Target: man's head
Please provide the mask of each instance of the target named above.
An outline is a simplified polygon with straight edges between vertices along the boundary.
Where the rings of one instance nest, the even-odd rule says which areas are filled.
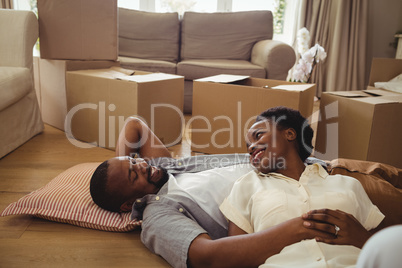
[[[109,211],[120,212],[131,211],[131,207],[135,200],[149,194],[155,193],[167,182],[169,175],[165,169],[151,166],[144,160],[140,158],[122,157],[116,157],[106,161],[99,165],[92,176],[90,186],[90,190],[93,201],[99,206]]]
[[[313,147],[312,145],[313,131],[308,122],[298,111],[285,107],[280,106],[268,109],[260,114],[253,125],[248,132],[247,137],[247,147],[250,154],[250,161],[260,172],[267,173],[284,167],[286,159],[289,159],[289,155],[296,152],[303,163],[307,157],[311,154]]]

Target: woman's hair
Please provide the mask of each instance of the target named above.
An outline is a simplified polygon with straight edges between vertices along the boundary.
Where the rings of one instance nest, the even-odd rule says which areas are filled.
[[[108,169],[109,165],[108,161],[105,161],[99,165],[96,169],[92,176],[90,183],[90,190],[91,196],[94,202],[100,207],[107,210],[114,212],[119,212],[121,206],[125,200],[120,196],[110,192],[107,188],[108,178]]]
[[[266,110],[257,116],[256,122],[264,120],[270,120],[275,123],[278,129],[281,130],[291,128],[295,130],[297,135],[296,139],[297,143],[297,149],[300,157],[302,161],[305,161],[310,155],[313,149],[312,143],[312,139],[314,134],[313,130],[309,124],[307,119],[302,116],[299,111],[289,108],[282,106],[278,106]]]

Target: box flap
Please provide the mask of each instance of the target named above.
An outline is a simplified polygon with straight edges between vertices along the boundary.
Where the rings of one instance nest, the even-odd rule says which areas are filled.
[[[121,73],[128,75],[133,75],[137,72],[133,71],[135,70],[125,69],[119,66],[114,66],[109,68],[112,70],[114,70]]]
[[[363,90],[364,92],[369,94],[373,96],[382,96],[384,95],[384,91],[383,90],[374,88],[369,86],[367,89],[368,90]]]
[[[388,91],[389,90],[380,89],[373,87],[369,86],[368,85],[367,90],[363,90],[364,92],[369,94],[373,96],[389,96],[402,95],[396,92]]]
[[[116,79],[128,81],[140,83],[150,82],[167,80],[172,79],[183,78],[183,76],[169,74],[163,73],[149,73],[151,74],[137,75],[132,75],[120,74],[115,76],[115,80]]]
[[[201,78],[193,81],[207,82],[224,83],[230,83],[243,80],[249,78],[249,76],[236,75],[224,74],[219,74],[221,75],[217,75],[203,78]]]
[[[86,75],[105,78],[114,79],[119,76],[124,75],[126,75],[130,73],[134,73],[134,71],[125,69],[118,67],[110,67],[112,68],[104,69],[91,69],[83,70],[69,71],[66,73],[72,73]]]
[[[383,97],[370,97],[359,99],[358,100],[358,101],[370,104],[375,104],[373,105],[382,104],[398,103],[402,102],[396,98],[394,98],[391,96],[385,96]]]
[[[306,90],[311,87],[311,84],[297,84],[295,85],[280,85],[273,87],[272,88],[272,89],[276,89],[292,91],[302,91]]]
[[[326,93],[338,96],[350,98],[357,98],[368,97],[368,95],[361,91],[338,91],[336,92],[326,92]]]
[[[66,71],[89,70],[87,69],[101,69],[114,68],[112,67],[125,70],[124,69],[120,67],[120,62],[116,61],[96,60],[48,60],[50,61],[57,62],[55,61],[60,61],[64,62]],[[45,59],[41,59],[41,61],[45,61]]]

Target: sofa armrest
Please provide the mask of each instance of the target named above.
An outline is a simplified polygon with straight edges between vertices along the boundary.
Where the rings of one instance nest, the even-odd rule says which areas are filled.
[[[263,40],[258,42],[253,46],[251,56],[251,62],[264,68],[267,74],[266,78],[270,79],[281,80],[286,80],[289,71],[296,62],[296,56],[293,48],[285,43],[280,41],[272,40]]]
[[[0,9],[0,62],[0,66],[17,67],[22,67],[29,68],[32,72],[33,60],[33,47],[38,37],[38,19],[32,11],[13,10],[5,9]]]

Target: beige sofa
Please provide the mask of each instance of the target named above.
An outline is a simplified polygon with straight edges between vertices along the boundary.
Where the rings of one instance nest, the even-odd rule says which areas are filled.
[[[35,135],[41,132],[44,128],[34,87],[33,76],[33,47],[38,37],[38,22],[34,12],[0,9],[0,158],[12,151]]]
[[[178,13],[153,13],[119,8],[119,60],[122,67],[127,68],[155,72],[157,71],[181,75],[185,76],[184,113],[191,113],[192,107],[192,80],[218,74],[231,74],[248,75],[252,77],[285,80],[289,69],[295,64],[295,53],[292,47],[284,43],[272,40],[273,34],[273,19],[271,11],[253,11],[226,13],[206,13],[186,12],[180,20]]]

